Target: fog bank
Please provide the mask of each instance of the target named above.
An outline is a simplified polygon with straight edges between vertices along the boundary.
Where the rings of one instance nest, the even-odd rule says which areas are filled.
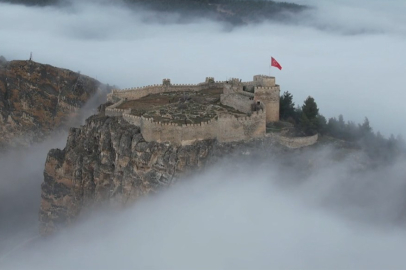
[[[104,89],[100,89],[82,108],[78,113],[70,118],[65,125],[55,129],[42,143],[38,143],[28,147],[16,148],[0,153],[0,255],[0,259],[15,248],[29,240],[38,236],[38,218],[41,196],[41,184],[43,181],[43,174],[46,157],[49,150],[53,148],[57,148],[64,149],[66,142],[69,128],[78,126],[84,123],[85,119],[96,112],[97,106],[106,99],[106,93]]]
[[[402,177],[399,170],[392,168],[385,186],[377,187],[374,183],[377,179],[368,174],[360,174],[354,182],[342,182],[342,178],[350,179],[350,160],[335,163],[328,168],[320,169],[327,164],[321,159],[314,161],[316,165],[313,176],[300,179],[298,172],[291,173],[278,162],[264,162],[259,165],[244,161],[228,161],[194,178],[172,187],[162,193],[141,200],[123,212],[104,212],[95,214],[85,222],[54,237],[35,242],[3,260],[4,269],[26,268],[35,269],[245,269],[402,269],[406,262],[402,248],[406,239],[405,229],[397,226],[386,218],[374,216],[369,221],[364,214],[369,210],[382,213],[381,209],[374,209],[374,202],[383,195],[386,199],[379,202],[382,206],[398,212],[403,209],[390,203],[404,193],[397,189],[405,187],[405,182],[396,187],[396,178]],[[323,149],[322,152],[307,152],[302,155],[298,154],[298,159],[311,159],[315,156],[331,159],[332,152]],[[346,218],[346,214],[353,211],[359,218]],[[327,204],[334,202],[340,206],[340,212]],[[361,188],[366,181],[371,185],[369,190]],[[357,197],[361,203],[347,202]],[[375,226],[380,218],[383,226]],[[390,201],[386,196],[388,192],[392,195]],[[355,191],[348,193],[348,188]]]

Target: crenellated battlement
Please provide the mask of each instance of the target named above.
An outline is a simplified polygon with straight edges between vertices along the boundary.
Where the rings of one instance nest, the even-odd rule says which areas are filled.
[[[129,123],[139,126],[146,141],[171,142],[178,144],[188,144],[197,140],[216,139],[222,142],[245,140],[255,137],[264,136],[265,132],[266,118],[266,114],[262,111],[254,112],[249,116],[241,117],[237,117],[227,114],[219,115],[217,119],[213,119],[204,122],[191,124],[183,124],[155,121],[151,118],[131,115],[129,111],[127,111],[121,115]],[[122,110],[112,109],[109,111],[122,112]]]
[[[255,87],[255,90],[262,91],[268,91],[277,90],[281,89],[279,87],[279,85],[274,85],[276,86],[263,87],[261,86]]]
[[[114,89],[108,95],[108,100],[116,103],[106,108],[105,113],[108,116],[121,116],[129,123],[139,126],[146,141],[171,142],[178,144],[188,144],[197,140],[216,139],[222,142],[245,140],[256,137],[264,136],[266,132],[266,122],[270,119],[276,122],[279,118],[279,85],[275,85],[275,78],[264,75],[255,75],[253,81],[249,82],[243,82],[237,78],[231,78],[226,81],[215,81],[214,77],[206,77],[204,82],[196,84],[172,84],[169,78],[162,79],[162,84],[146,85],[148,86],[120,89]],[[141,116],[131,115],[131,109],[116,109],[124,102],[130,100],[136,100],[152,94],[157,94],[171,92],[182,92],[189,91],[194,92],[209,89],[223,88],[223,93],[220,98],[220,102],[237,110],[246,113],[246,116],[238,116],[231,114],[220,114],[215,118],[205,122],[189,124],[154,121],[154,119]],[[252,112],[253,104],[257,102],[262,103],[266,106],[257,106],[257,108],[264,108],[258,111]],[[253,92],[244,91],[248,85]]]

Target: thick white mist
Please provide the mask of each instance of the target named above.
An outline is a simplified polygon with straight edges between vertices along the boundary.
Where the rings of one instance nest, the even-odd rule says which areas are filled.
[[[76,116],[70,118],[66,124],[57,129],[41,143],[35,144],[30,147],[18,149],[10,149],[0,154],[0,259],[18,248],[29,240],[38,236],[38,229],[39,225],[38,218],[41,196],[41,184],[43,181],[43,174],[46,157],[49,150],[53,148],[64,148],[66,141],[69,127],[76,127],[84,123],[84,119],[95,113],[97,107],[100,103],[105,102],[106,96],[105,90],[100,89],[85,105]]]
[[[273,163],[249,168],[246,163],[238,162],[233,165],[223,165],[178,185],[160,194],[142,200],[125,211],[117,213],[107,212],[95,214],[87,221],[53,238],[33,244],[6,259],[4,269],[24,268],[37,269],[241,269],[402,269],[406,262],[402,248],[406,240],[405,230],[394,227],[379,227],[364,221],[351,221],[334,211],[320,207],[323,197],[340,180],[336,177],[312,180],[318,182],[318,189],[307,190],[312,184],[305,181],[302,185],[285,185],[298,180],[285,177],[281,181],[282,172]],[[337,168],[327,170],[331,175],[337,175]],[[345,172],[346,166],[341,162],[339,166]]]

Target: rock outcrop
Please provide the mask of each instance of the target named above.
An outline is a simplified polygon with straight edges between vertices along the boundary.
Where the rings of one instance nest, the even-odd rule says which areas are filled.
[[[72,71],[38,63],[31,61],[13,61],[7,62],[2,56],[0,59],[0,148],[11,146],[29,145],[30,143],[43,140],[54,129],[65,123],[69,115],[75,114],[97,91],[100,86],[99,82],[91,78]]]
[[[197,172],[207,165],[217,161],[221,156],[241,155],[259,144],[274,144],[274,140],[270,138],[264,138],[246,142],[232,143],[219,143],[215,140],[209,140],[199,141],[187,146],[182,146],[166,143],[146,142],[142,136],[139,127],[128,123],[121,117],[108,117],[102,112],[89,118],[84,126],[70,130],[66,146],[63,150],[54,149],[49,152],[46,162],[42,187],[42,200],[40,212],[41,233],[47,235],[75,221],[80,213],[106,202],[123,206],[146,194],[157,191],[161,188],[172,184],[189,174]]]

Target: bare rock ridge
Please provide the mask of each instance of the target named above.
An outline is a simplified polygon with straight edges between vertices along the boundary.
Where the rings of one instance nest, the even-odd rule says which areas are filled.
[[[101,84],[96,80],[76,72],[30,61],[13,61],[7,62],[4,57],[0,57],[0,148],[11,146],[29,145],[30,143],[43,140],[51,131],[65,123],[69,116],[76,113],[97,91]]]
[[[100,113],[89,118],[84,126],[70,130],[66,146],[63,150],[54,149],[49,152],[46,162],[42,187],[42,199],[40,212],[41,234],[47,235],[74,222],[82,212],[104,203],[122,206],[133,202],[143,195],[155,192],[178,181],[189,174],[200,170],[224,156],[241,155],[261,145],[271,146],[276,144],[272,138],[263,138],[242,142],[220,143],[216,140],[202,140],[186,146],[167,143],[146,142],[140,132],[140,128],[127,122],[121,117],[105,117],[103,107]],[[277,145],[272,153],[277,153]]]

